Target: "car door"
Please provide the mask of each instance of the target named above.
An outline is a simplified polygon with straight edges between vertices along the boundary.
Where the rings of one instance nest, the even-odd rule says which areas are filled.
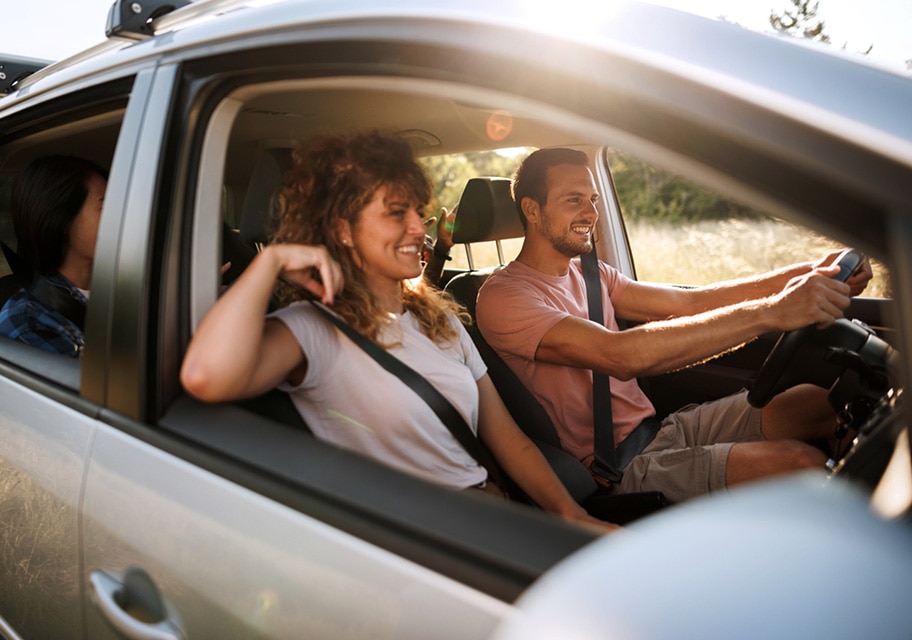
[[[55,638],[83,638],[84,621],[79,512],[86,463],[95,433],[100,405],[84,391],[81,360],[46,352],[4,337],[0,340],[0,542],[0,637]],[[78,84],[21,108],[4,110],[0,129],[0,169],[3,196],[0,206],[1,228],[11,231],[9,203],[10,187],[17,171],[34,158],[51,153],[80,154],[107,168],[132,80],[129,76],[116,81]],[[2,237],[10,248],[15,248],[15,236],[10,233]]]
[[[177,69],[176,65],[139,75],[115,158],[109,199],[122,204],[120,228],[108,223],[102,230],[96,275],[105,292],[104,304],[113,309],[110,353],[107,359],[104,392],[107,404],[86,471],[83,509],[84,587],[90,598],[85,622],[88,638],[153,637],[155,633],[185,634],[190,637],[248,637],[285,638],[303,634],[322,636],[360,635],[367,632],[391,635],[395,629],[415,628],[401,637],[424,637],[427,623],[442,624],[444,629],[463,628],[469,637],[484,635],[502,615],[506,605],[381,550],[204,469],[214,463],[162,437],[152,426],[129,417],[140,405],[150,374],[130,365],[142,345],[148,319],[136,310],[147,308],[143,268],[153,247],[151,222],[160,177],[146,170],[163,156]]]
[[[106,354],[87,363],[104,403],[85,478],[82,527],[84,544],[83,587],[88,596],[86,630],[92,638],[184,633],[187,637],[315,637],[482,638],[509,613],[509,602],[554,563],[592,540],[593,535],[529,508],[504,504],[436,487],[316,440],[301,426],[266,417],[239,405],[204,405],[184,395],[176,382],[180,356],[199,306],[216,295],[223,193],[227,193],[231,163],[246,156],[233,150],[227,135],[242,103],[231,92],[247,66],[274,65],[306,74],[303,51],[226,41],[220,54],[207,50],[201,60],[167,64],[139,74],[116,151],[108,199],[116,203],[119,225],[102,226],[95,273],[105,314],[89,315],[88,337],[107,345]]]
[[[0,458],[0,619],[0,637],[22,637],[71,638],[82,637],[83,616],[80,580],[78,509],[85,462],[95,428],[93,405],[81,401],[76,390],[40,374],[54,372],[60,357],[42,353],[27,353],[34,348],[13,343],[4,338],[0,348]]]

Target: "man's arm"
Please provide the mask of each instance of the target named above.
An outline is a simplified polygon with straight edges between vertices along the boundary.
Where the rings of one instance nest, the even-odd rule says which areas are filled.
[[[617,315],[625,318],[642,319],[665,317],[670,319],[652,322],[621,332],[612,331],[581,318],[569,317],[560,321],[543,336],[536,351],[535,360],[568,366],[595,369],[624,380],[644,375],[655,375],[695,364],[737,347],[768,331],[786,331],[813,324],[824,328],[841,316],[849,303],[850,286],[831,279],[838,269],[827,267],[813,270],[793,279],[776,294],[731,304],[689,315],[678,306],[679,314],[671,312],[673,304],[682,304],[675,290],[631,283],[616,302]],[[725,301],[737,287],[719,294]]]
[[[769,297],[781,292],[792,279],[812,272],[818,268],[831,265],[841,251],[834,251],[816,262],[798,263],[759,275],[693,288],[683,288],[634,282],[629,285],[620,300],[615,303],[616,316],[624,319],[645,322],[699,314],[711,310]],[[873,276],[869,261],[865,260],[859,272],[847,281],[850,287],[852,296],[859,295],[864,289]]]

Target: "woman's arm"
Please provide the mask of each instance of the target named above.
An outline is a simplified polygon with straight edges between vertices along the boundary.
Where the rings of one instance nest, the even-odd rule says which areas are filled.
[[[591,517],[575,502],[536,446],[518,427],[503,403],[489,376],[485,374],[478,382],[480,398],[479,417],[479,436],[504,470],[541,508],[574,522],[596,528],[601,533],[615,531],[621,527]]]
[[[265,392],[287,379],[293,382],[302,380],[308,362],[291,332],[282,322],[265,320],[268,304],[276,279],[281,277],[312,292],[329,304],[342,285],[341,271],[324,248],[295,245],[276,245],[268,247],[256,257],[242,275],[224,294],[207,314],[191,340],[181,370],[181,382],[190,394],[209,402],[225,401],[255,396]]]

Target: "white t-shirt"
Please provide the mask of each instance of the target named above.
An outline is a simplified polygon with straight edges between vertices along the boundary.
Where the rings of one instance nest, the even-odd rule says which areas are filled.
[[[289,393],[299,413],[318,437],[384,462],[396,468],[436,483],[462,489],[486,480],[486,470],[470,456],[426,403],[397,377],[387,372],[372,358],[328,321],[309,302],[298,302],[271,314],[290,329],[308,360],[307,374],[297,387],[285,384],[281,388]],[[449,320],[459,335],[449,345],[441,346],[430,340],[422,331],[417,321],[407,312],[399,316],[390,315],[390,324],[379,337],[384,344],[398,343],[388,349],[390,353],[421,374],[443,394],[463,416],[473,432],[477,433],[479,396],[476,382],[487,373],[484,363],[468,334],[454,315]]]

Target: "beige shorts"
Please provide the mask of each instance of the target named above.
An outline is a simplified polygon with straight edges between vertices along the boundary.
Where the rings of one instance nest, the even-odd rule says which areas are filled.
[[[739,442],[762,441],[766,439],[761,430],[760,410],[750,406],[746,399],[747,392],[743,391],[718,400],[698,405],[689,405],[665,418],[655,438],[642,453],[633,459],[624,471],[622,480],[615,488],[616,493],[626,493],[646,491],[662,491],[669,500],[677,502],[699,495],[725,488],[727,458],[733,444]]]

